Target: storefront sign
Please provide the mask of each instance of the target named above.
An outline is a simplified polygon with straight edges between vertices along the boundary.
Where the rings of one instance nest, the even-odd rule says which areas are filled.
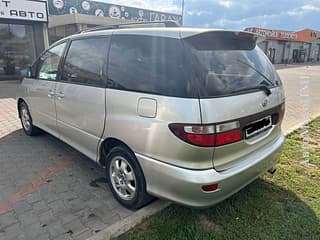
[[[93,15],[103,17],[108,17],[118,19],[126,19],[136,21],[165,21],[170,20],[175,21],[179,24],[181,24],[181,15],[166,13],[155,11],[125,6],[100,2],[83,0],[48,0],[49,6],[49,13],[52,15],[75,14],[77,13]]]
[[[284,31],[274,30],[259,28],[246,28],[245,30],[247,31],[254,32],[261,35],[265,36],[267,39],[284,40],[289,40],[293,41],[297,40],[297,33],[288,31]]]
[[[263,36],[268,37],[277,38],[277,32],[272,30],[259,29],[258,28],[255,32]]]
[[[46,22],[48,21],[47,12],[47,3],[44,1],[22,0],[0,0],[0,19],[13,19],[18,20],[33,21]]]
[[[297,38],[297,34],[292,32],[284,32],[282,31],[278,34],[280,34],[279,38],[281,39],[292,40],[296,40]]]

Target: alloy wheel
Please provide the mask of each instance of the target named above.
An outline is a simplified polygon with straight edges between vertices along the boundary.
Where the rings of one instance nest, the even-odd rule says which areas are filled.
[[[118,196],[124,200],[129,200],[133,199],[136,193],[136,177],[132,167],[128,161],[124,158],[120,156],[116,156],[111,160],[109,172],[112,185]]]
[[[28,110],[24,104],[22,104],[21,107],[21,118],[23,126],[24,127],[26,131],[30,130],[31,124],[31,120]]]

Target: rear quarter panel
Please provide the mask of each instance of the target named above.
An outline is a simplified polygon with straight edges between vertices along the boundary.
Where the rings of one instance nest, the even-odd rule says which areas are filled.
[[[107,118],[104,139],[112,137],[121,140],[126,144],[135,152],[160,161],[186,168],[195,169],[205,169],[212,168],[212,148],[200,148],[186,143],[176,137],[169,129],[168,124],[173,123],[201,123],[199,104],[199,99],[188,99],[162,96],[140,93],[108,89],[106,90],[107,98]],[[157,105],[156,114],[154,118],[139,116],[137,109],[139,98],[148,98],[156,100]]]

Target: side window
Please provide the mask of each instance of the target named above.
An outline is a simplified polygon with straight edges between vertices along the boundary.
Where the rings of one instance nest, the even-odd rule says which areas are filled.
[[[72,41],[69,49],[67,55],[64,65],[62,77],[62,81],[65,81],[78,84],[82,84],[94,86],[102,86],[102,76],[104,72],[105,61],[106,55],[107,57],[108,38],[94,38],[90,39],[86,39],[76,40]]]
[[[169,96],[182,97],[192,97],[189,95],[192,90],[188,82],[187,67],[185,67],[182,44],[180,40],[171,38],[146,36],[140,35],[114,35],[112,38],[109,57],[108,76],[108,81],[107,86],[111,88],[157,94]]]
[[[40,79],[49,80],[56,80],[58,71],[59,63],[64,51],[66,45],[66,41],[50,49],[46,52],[39,58],[37,68],[38,70],[36,74],[36,78]]]

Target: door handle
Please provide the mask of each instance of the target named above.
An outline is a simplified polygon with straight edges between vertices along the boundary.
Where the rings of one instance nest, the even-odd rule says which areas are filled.
[[[51,98],[55,96],[55,93],[51,90],[49,90],[48,97]]]
[[[78,74],[74,73],[70,73],[66,75],[68,76],[67,77],[70,79],[78,78]]]
[[[61,92],[60,91],[57,95],[57,98],[61,100],[63,98],[64,98],[65,95]]]

